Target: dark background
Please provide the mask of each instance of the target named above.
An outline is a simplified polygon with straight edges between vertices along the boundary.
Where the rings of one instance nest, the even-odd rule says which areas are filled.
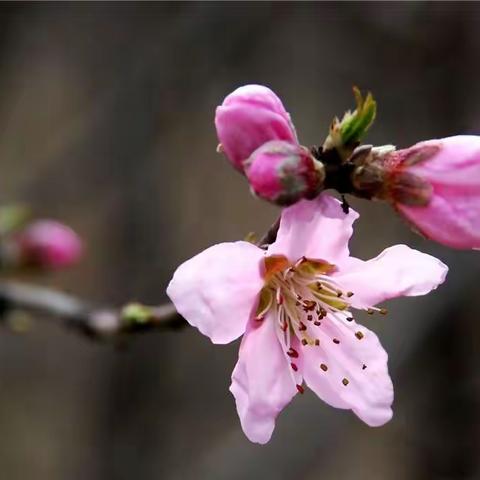
[[[87,256],[76,269],[34,280],[70,291],[100,303],[120,305],[131,299],[155,304],[164,301],[166,284],[178,264],[213,243],[242,238],[250,231],[263,232],[278,214],[276,209],[250,197],[245,181],[215,150],[214,109],[231,90],[245,83],[263,83],[276,90],[291,113],[303,144],[322,144],[331,119],[353,105],[352,84],[373,92],[379,103],[378,120],[367,141],[406,147],[420,140],[463,133],[480,133],[480,3],[409,3],[33,3],[0,5],[0,202],[29,202],[40,215],[61,219],[75,228],[87,242]],[[3,332],[0,337],[0,478],[9,480],[298,479],[344,480],[479,479],[480,336],[479,253],[452,251],[414,235],[387,205],[351,200],[362,215],[352,245],[353,254],[367,259],[391,244],[403,242],[439,257],[451,267],[447,283],[428,297],[389,301],[390,315],[377,319],[361,319],[379,334],[390,355],[390,367],[396,390],[395,417],[385,428],[369,429],[350,413],[330,408],[310,393],[296,399],[279,418],[272,442],[263,447],[249,443],[242,433],[228,385],[239,345],[214,346],[195,330],[144,335],[120,352],[109,346],[95,344],[40,319],[26,336]]]

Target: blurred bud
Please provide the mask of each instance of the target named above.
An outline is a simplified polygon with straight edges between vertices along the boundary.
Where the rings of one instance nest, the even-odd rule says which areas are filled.
[[[270,141],[255,150],[245,165],[246,175],[255,194],[262,198],[278,205],[290,205],[304,198],[313,198],[322,190],[325,174],[323,164],[315,160],[310,152],[304,147],[284,141]]]
[[[31,223],[24,229],[17,234],[14,239],[18,253],[18,259],[21,264],[49,269],[59,269],[69,266],[77,261],[80,257],[82,253],[82,243],[79,237],[72,229],[65,225],[53,220],[38,220]]]
[[[222,105],[216,108],[215,123],[220,144],[219,151],[223,151],[234,167],[243,173],[245,160],[258,148],[265,143],[272,140],[283,140],[297,143],[296,133],[290,118],[279,98],[268,87],[257,85],[247,85],[239,88],[226,97]]]
[[[389,153],[384,157],[382,166],[385,171],[385,186],[383,197],[392,203],[399,212],[421,233],[428,238],[451,247],[462,249],[480,248],[480,136],[455,136],[437,140],[430,140],[418,143],[410,148]]]

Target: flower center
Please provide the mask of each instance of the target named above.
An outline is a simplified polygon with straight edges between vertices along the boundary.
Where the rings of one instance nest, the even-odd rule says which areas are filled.
[[[298,357],[298,352],[291,346],[293,336],[297,337],[303,346],[320,346],[318,330],[327,316],[330,321],[352,322],[353,318],[350,313],[351,301],[354,292],[346,291],[339,285],[331,274],[335,271],[336,267],[326,262],[311,260],[303,257],[292,265],[284,256],[271,256],[265,258],[265,285],[261,292],[260,300],[255,319],[262,322],[268,313],[273,313],[274,321],[278,323],[277,333],[280,343],[284,346],[286,354],[293,359]],[[364,310],[371,315],[376,312],[387,314],[386,310],[382,308],[371,307]],[[354,333],[357,339],[361,340],[364,336],[362,332],[358,331]],[[339,338],[331,337],[332,343],[340,344]],[[291,362],[292,370],[297,371],[296,364]],[[326,365],[322,364],[321,369],[327,369]]]

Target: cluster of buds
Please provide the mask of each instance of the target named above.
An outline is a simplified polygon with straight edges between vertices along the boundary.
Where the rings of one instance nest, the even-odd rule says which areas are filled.
[[[82,242],[76,232],[66,225],[55,220],[45,219],[31,220],[28,210],[18,206],[7,206],[0,209],[0,249],[2,265],[7,268],[19,269],[24,268],[44,271],[49,270],[56,270],[68,267],[74,264],[80,259],[83,249]]]
[[[234,167],[246,176],[254,194],[270,202],[283,206],[293,204],[304,198],[312,199],[325,189],[332,188],[343,194],[350,194],[363,198],[387,201],[418,231],[426,237],[451,247],[463,249],[480,249],[480,204],[476,201],[480,194],[480,137],[464,135],[421,142],[407,149],[398,150],[390,145],[375,147],[359,144],[376,117],[376,104],[370,93],[365,98],[355,89],[356,109],[333,121],[328,135],[321,148],[307,148],[300,145],[290,116],[277,96],[265,86],[248,85],[239,88],[225,98],[223,104],[217,108],[215,122],[220,143],[219,150],[223,151]]]
[[[232,165],[246,176],[254,193],[265,200],[284,206],[295,203],[303,198],[313,198],[322,190],[325,176],[323,164],[315,159],[311,151],[299,144],[294,126],[289,115],[279,98],[267,87],[256,85],[248,85],[237,89],[226,98],[221,106],[217,107],[215,122],[220,143],[219,150],[224,152]]]

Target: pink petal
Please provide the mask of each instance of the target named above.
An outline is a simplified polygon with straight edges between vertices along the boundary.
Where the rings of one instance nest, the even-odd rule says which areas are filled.
[[[284,108],[280,100],[269,88],[258,85],[248,85],[239,88],[226,97],[222,105],[218,107],[216,111],[215,122],[218,138],[228,158],[237,169],[243,172],[243,162],[259,147],[270,140],[282,140],[297,143],[296,134],[289,115]]]
[[[478,187],[461,186],[455,187],[448,187],[434,184],[433,195],[428,205],[424,207],[416,207],[399,204],[395,206],[406,218],[417,229],[426,237],[453,248],[465,249],[480,248],[480,182]],[[480,179],[480,171],[469,177]]]
[[[421,155],[422,150],[429,153],[433,147],[434,154],[412,165],[408,165],[408,154],[405,169],[430,183],[433,191],[432,198],[427,206],[409,206],[400,203],[396,205],[397,210],[405,216],[410,223],[426,237],[451,247],[461,249],[480,248],[480,137],[465,135],[421,142],[408,149],[397,152],[401,157],[412,151],[417,155]]]
[[[340,201],[324,193],[313,200],[303,200],[294,205],[283,210],[281,218],[280,228],[276,240],[268,249],[268,255],[279,254],[285,255],[294,263],[303,256],[310,259],[323,260],[333,264],[338,264],[344,261],[349,255],[348,242],[353,232],[352,225],[359,215],[352,208],[348,214],[343,213]]]
[[[396,245],[386,249],[375,258],[368,261],[363,261],[352,258],[341,266],[340,270],[334,277],[342,291],[350,291],[355,294],[350,300],[353,306],[357,308],[366,308],[388,299],[403,296],[417,296],[426,294],[435,289],[444,281],[449,268],[437,258],[412,249],[404,245]]]
[[[240,241],[233,243],[223,243],[210,247],[178,267],[167,289],[167,293],[178,311],[191,325],[196,327],[214,343],[229,343],[244,333],[248,320],[257,306],[258,295],[263,285],[262,275],[264,251],[247,242]]]
[[[370,426],[379,426],[384,424],[392,418],[393,386],[388,373],[387,362],[388,358],[376,335],[364,327],[353,322],[327,317],[322,320],[322,326],[315,329],[315,335],[321,341],[319,346],[308,345],[302,348],[304,363],[303,369],[305,382],[325,402],[337,408],[351,409],[357,416]]]
[[[269,441],[275,426],[275,419],[281,411],[291,400],[297,392],[296,384],[286,356],[278,339],[276,329],[278,327],[273,316],[268,316],[261,322],[252,321],[242,341],[239,353],[239,359],[232,374],[232,382],[230,389],[235,398],[238,413],[244,433],[252,442],[264,444]]]

